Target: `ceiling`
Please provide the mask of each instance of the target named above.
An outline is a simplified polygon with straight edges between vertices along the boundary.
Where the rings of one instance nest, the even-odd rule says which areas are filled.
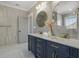
[[[35,1],[0,1],[0,4],[5,5],[9,7],[11,7],[23,10],[27,11],[28,10],[34,6],[37,2]]]
[[[77,1],[61,1],[63,2],[58,2],[60,3],[56,6],[55,11],[56,11],[61,14],[65,14],[70,12],[78,8],[79,6],[79,2]]]

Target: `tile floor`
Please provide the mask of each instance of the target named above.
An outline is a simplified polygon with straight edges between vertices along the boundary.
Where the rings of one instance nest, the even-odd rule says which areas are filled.
[[[34,55],[29,51],[28,50],[28,43],[21,43],[21,44],[9,45],[11,46],[0,47],[0,58],[34,58]]]

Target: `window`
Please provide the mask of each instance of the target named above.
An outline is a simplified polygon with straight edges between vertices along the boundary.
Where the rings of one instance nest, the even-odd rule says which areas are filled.
[[[62,25],[62,15],[61,14],[57,14],[57,25],[60,26]]]
[[[71,29],[69,28],[73,29],[77,28],[77,19],[76,15],[71,15],[69,16],[70,15],[64,17],[65,26],[69,29]]]

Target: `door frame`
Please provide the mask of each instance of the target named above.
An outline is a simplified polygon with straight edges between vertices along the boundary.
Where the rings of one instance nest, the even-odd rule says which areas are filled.
[[[19,16],[17,16],[17,43],[21,43],[19,41]]]
[[[30,24],[31,22],[29,21],[32,21],[32,33],[33,33],[33,13],[31,13],[28,15],[28,33],[30,33],[29,29],[30,31]],[[32,19],[29,19],[31,16]]]
[[[20,17],[24,17],[22,16],[17,16],[17,43],[21,43],[19,39],[19,25],[20,27],[19,22]],[[26,15],[27,19],[28,21],[28,17]],[[28,29],[26,30],[28,31]],[[28,24],[28,23],[27,22],[27,24]],[[27,28],[28,28],[28,27],[27,26]],[[28,33],[29,32],[27,32],[27,33]]]

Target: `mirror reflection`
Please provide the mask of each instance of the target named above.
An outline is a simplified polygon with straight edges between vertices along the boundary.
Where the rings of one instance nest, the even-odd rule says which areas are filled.
[[[76,14],[79,2],[70,2],[72,1],[68,2],[69,1],[65,2],[59,2],[54,11],[55,15],[56,13],[57,18],[53,18],[57,20],[56,23],[57,21],[57,25],[61,26],[62,25],[66,27],[68,29],[72,28],[70,29],[76,29],[77,27],[77,12]]]
[[[64,32],[62,30],[63,34],[65,32],[66,33],[70,35],[71,37],[76,38],[77,38],[77,11],[79,3],[77,0],[77,2],[75,1],[64,1],[60,2],[56,5],[54,9],[53,14],[52,16],[55,21],[57,26],[60,27],[63,27],[64,29]],[[62,28],[61,29],[63,30]]]

